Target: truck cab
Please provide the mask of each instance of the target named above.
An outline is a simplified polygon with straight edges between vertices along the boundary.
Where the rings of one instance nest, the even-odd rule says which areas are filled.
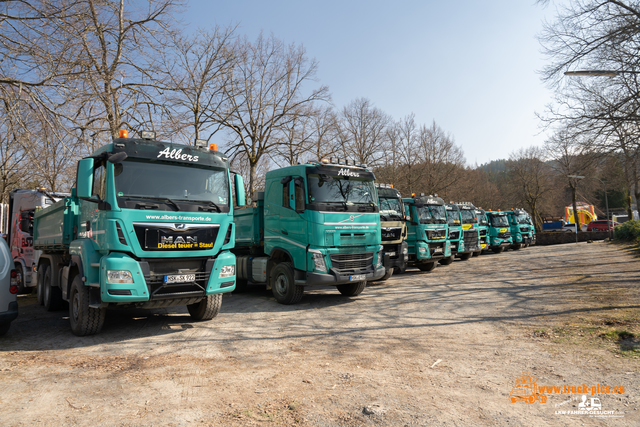
[[[451,248],[451,252],[454,257],[459,257],[464,260],[468,259],[471,255],[465,249],[464,234],[464,230],[463,230],[459,207],[453,203],[445,203],[449,231],[448,238]],[[468,253],[469,256],[465,255]]]
[[[477,220],[478,220],[478,224],[480,243],[481,251],[488,250],[488,231],[489,227],[487,218],[484,210],[478,207],[475,211]]]
[[[432,271],[436,266],[436,262],[447,265],[454,261],[447,236],[448,232],[446,209],[444,201],[437,196],[422,196],[402,199],[405,206],[405,212],[408,216],[407,230],[407,239],[409,258],[409,265],[416,266],[422,271]]]
[[[34,247],[43,251],[38,266],[38,286],[43,288],[44,304],[51,310],[58,309],[63,301],[68,301],[71,332],[80,336],[98,333],[102,327],[106,309],[120,307],[151,308],[185,305],[194,320],[208,320],[216,316],[220,309],[222,293],[231,292],[235,286],[235,256],[231,251],[235,243],[231,178],[228,159],[213,145],[186,146],[155,140],[155,135],[142,133],[141,138],[129,139],[123,134],[78,163],[76,185],[70,196],[35,214]],[[239,204],[244,204],[244,189],[241,176],[235,175],[235,196]]]
[[[265,284],[280,304],[293,304],[299,302],[306,286],[335,285],[340,293],[347,296],[358,296],[365,288],[366,282],[380,279],[385,273],[381,240],[380,216],[374,174],[363,165],[356,165],[355,162],[332,158],[313,163],[291,166],[269,171],[266,175],[264,192],[256,195],[256,206],[238,210],[235,214],[238,237],[234,252],[237,256],[238,278],[242,283]]]
[[[508,217],[506,212],[498,211],[487,211],[486,214],[488,221],[489,228],[488,241],[489,248],[495,253],[501,253],[506,248],[510,247],[513,243],[511,235]]]
[[[385,274],[380,280],[386,280],[393,274],[394,270],[405,272],[408,260],[407,230],[403,204],[401,194],[389,184],[378,184],[377,187],[381,226],[381,234],[383,249],[383,264],[385,268]]]
[[[511,245],[511,249],[518,250],[522,247],[528,246],[532,241],[532,229],[533,227],[530,223],[530,216],[525,210],[521,209],[511,209],[513,210],[507,211],[512,239],[513,239],[513,244]]]
[[[475,211],[475,206],[469,202],[463,202],[459,203],[455,203],[459,211],[463,232],[464,252],[457,254],[462,260],[466,260],[473,256],[478,256],[481,251],[478,221]]]

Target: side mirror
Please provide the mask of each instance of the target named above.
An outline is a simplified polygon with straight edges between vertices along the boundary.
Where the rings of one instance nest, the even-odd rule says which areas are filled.
[[[109,155],[107,159],[110,163],[115,163],[113,164],[119,163],[126,159],[128,157],[127,153],[123,152],[119,152],[114,154]]]
[[[236,201],[238,206],[245,206],[246,202],[245,201],[245,191],[243,179],[241,175],[236,173],[235,175],[234,173],[234,181],[236,196]]]
[[[93,185],[93,178],[94,158],[86,158],[79,161],[77,170],[76,191],[77,197],[82,198],[90,198]]]

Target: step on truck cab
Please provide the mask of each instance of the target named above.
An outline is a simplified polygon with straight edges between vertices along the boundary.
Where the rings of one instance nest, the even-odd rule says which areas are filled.
[[[495,253],[501,253],[506,248],[510,247],[513,243],[511,235],[508,217],[506,212],[498,211],[486,211],[486,215],[488,220],[489,229],[488,240],[489,248]]]
[[[418,197],[415,196],[411,198],[402,198],[405,206],[405,213],[408,217],[407,228],[407,239],[409,258],[409,265],[418,267],[421,271],[432,271],[436,266],[436,261],[444,265],[448,265],[454,260],[447,237],[448,233],[447,218],[444,201],[436,196],[426,196],[422,195]]]
[[[458,252],[458,256],[463,260],[467,260],[472,256],[478,256],[481,252],[479,231],[478,222],[475,211],[475,206],[469,202],[460,202],[455,204],[457,205],[459,211],[463,232],[464,252]]]
[[[58,307],[67,300],[72,333],[80,336],[98,333],[103,326],[106,309],[119,307],[152,308],[185,305],[194,320],[207,320],[216,316],[220,309],[222,293],[232,291],[235,286],[235,256],[230,250],[234,245],[234,232],[231,176],[228,159],[212,144],[207,148],[205,141],[198,141],[194,147],[156,141],[154,133],[142,132],[140,139],[129,139],[121,130],[121,137],[78,162],[76,185],[70,196],[36,213],[34,228],[34,248],[42,251],[38,266],[38,284],[52,307]],[[240,205],[244,203],[244,189],[241,176],[235,174],[235,196]]]
[[[27,293],[36,287],[36,273],[37,265],[41,251],[33,249],[33,234],[34,216],[36,211],[47,207],[69,195],[68,193],[47,192],[44,188],[34,189],[19,189],[9,192],[9,223],[7,240],[9,244],[19,287],[18,294]]]
[[[475,211],[478,222],[479,235],[480,241],[481,252],[489,249],[488,240],[488,231],[489,227],[488,224],[488,220],[485,211],[481,208],[476,208]]]
[[[235,249],[239,287],[244,287],[249,283],[266,285],[280,304],[293,304],[299,302],[306,286],[335,285],[340,293],[347,296],[358,296],[365,288],[366,282],[380,279],[385,273],[382,258],[380,219],[374,174],[363,165],[356,165],[353,161],[331,158],[319,162],[285,167],[267,172],[264,192],[258,192],[254,198],[255,206],[237,210],[234,215],[237,237]]]
[[[401,194],[389,184],[377,184],[378,195],[381,226],[381,234],[383,249],[383,265],[385,268],[385,274],[380,280],[386,280],[393,274],[394,270],[405,272],[408,260],[407,230],[403,204]]]
[[[522,247],[528,246],[532,240],[532,229],[533,227],[530,223],[530,216],[524,209],[513,209],[508,211],[507,211],[512,239],[513,239],[513,244],[511,245],[511,249],[518,250]]]

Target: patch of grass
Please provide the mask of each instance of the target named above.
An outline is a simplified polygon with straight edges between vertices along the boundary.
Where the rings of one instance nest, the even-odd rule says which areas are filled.
[[[635,338],[635,334],[632,333],[625,330],[621,330],[613,329],[615,330],[610,330],[599,335],[602,336],[601,337],[615,342],[624,340],[629,339]]]

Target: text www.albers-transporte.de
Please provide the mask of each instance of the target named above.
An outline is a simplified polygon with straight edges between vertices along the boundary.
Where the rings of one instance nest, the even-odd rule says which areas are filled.
[[[145,217],[149,220],[167,220],[190,221],[209,221],[213,220],[210,217],[196,216],[169,215],[148,215]]]
[[[566,385],[558,386],[538,386],[538,392],[545,394],[555,393],[558,394],[589,394],[594,395],[598,393],[625,393],[625,389],[624,386],[617,386],[613,387],[607,386],[603,386],[599,384],[595,386],[587,386],[584,384],[580,386],[570,386]]]

